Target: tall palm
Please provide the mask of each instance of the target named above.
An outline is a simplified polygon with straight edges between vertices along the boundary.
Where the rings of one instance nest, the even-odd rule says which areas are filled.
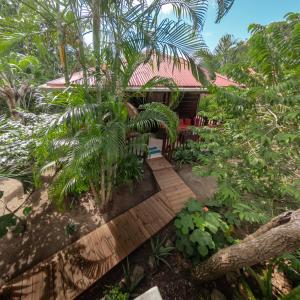
[[[233,35],[229,34],[225,34],[225,35],[221,37],[217,45],[213,51],[211,51],[208,49],[202,49],[198,50],[195,54],[199,61],[200,61],[200,65],[204,66],[212,75],[215,72],[220,71],[224,66],[235,61],[235,58],[238,53],[240,49],[239,45]]]
[[[131,77],[133,73],[139,65],[149,61],[158,68],[161,61],[165,59],[171,60],[175,64],[181,63],[184,57],[188,65],[199,79],[203,76],[197,68],[192,55],[194,51],[205,47],[199,32],[203,23],[206,10],[209,1],[194,1],[156,0],[148,5],[146,1],[133,1],[119,0],[115,1],[82,0],[72,4],[80,3],[81,10],[80,14],[73,12],[75,5],[62,7],[65,11],[69,10],[76,16],[85,19],[93,34],[93,52],[95,70],[90,81],[95,82],[96,90],[96,98],[85,89],[79,93],[75,90],[66,92],[67,98],[58,104],[67,103],[65,110],[58,119],[53,130],[48,132],[39,150],[40,156],[40,163],[47,161],[46,168],[56,166],[58,171],[51,189],[53,198],[60,204],[66,195],[84,190],[87,185],[93,193],[96,200],[101,201],[101,206],[105,207],[111,198],[111,194],[115,181],[117,168],[123,158],[130,154],[134,147],[147,147],[145,140],[146,134],[151,127],[159,125],[166,129],[172,139],[176,138],[176,132],[178,121],[177,115],[164,105],[155,103],[141,107],[142,113],[132,117],[128,114],[125,91]],[[159,14],[162,6],[167,4],[172,5],[178,20],[160,19]],[[217,1],[218,9],[217,22],[228,11],[234,0],[226,1]],[[193,25],[187,24],[179,19],[184,15],[190,16]],[[35,0],[41,8],[45,2]],[[159,78],[150,83],[162,83]],[[134,134],[135,139],[129,138]]]
[[[53,168],[59,170],[50,189],[50,194],[57,204],[61,206],[65,197],[70,194],[83,191],[85,186],[89,186],[97,202],[104,209],[111,199],[112,191],[116,182],[117,170],[120,162],[135,152],[146,152],[148,145],[147,133],[154,126],[163,126],[167,131],[171,138],[175,139],[178,122],[178,116],[167,107],[159,103],[148,104],[142,107],[142,111],[136,116],[130,118],[125,103],[111,99],[107,99],[99,104],[92,96],[89,103],[84,103],[86,95],[83,90],[73,92],[73,103],[68,102],[65,112],[60,114],[50,129],[44,137],[37,156],[40,163],[48,163],[44,166],[43,171]],[[60,106],[64,103],[63,99],[69,98],[69,94],[63,94],[58,101]],[[54,100],[50,105],[56,105]]]

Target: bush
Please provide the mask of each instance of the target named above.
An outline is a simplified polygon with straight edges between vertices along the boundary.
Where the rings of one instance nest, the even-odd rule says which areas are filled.
[[[143,169],[143,161],[133,154],[131,154],[125,158],[121,161],[118,167],[117,176],[117,185],[130,184],[134,182],[140,181],[143,177],[144,170]]]
[[[218,213],[210,211],[208,208],[196,200],[192,200],[187,203],[185,208],[180,212],[175,220],[174,224],[176,228],[176,247],[186,256],[190,258],[195,262],[197,262],[211,255],[219,249],[224,247],[225,245],[234,242],[230,234],[230,227],[222,219],[221,215]]]
[[[202,161],[204,159],[211,154],[210,152],[205,149],[203,149],[203,144],[191,141],[187,141],[189,142],[183,147],[177,148],[174,152],[172,156],[172,158],[176,163],[178,167],[180,167],[185,164],[191,164]]]
[[[129,298],[129,294],[127,293],[122,292],[122,291],[119,286],[114,286],[116,287],[113,287],[109,290],[105,292],[104,300],[128,300]]]

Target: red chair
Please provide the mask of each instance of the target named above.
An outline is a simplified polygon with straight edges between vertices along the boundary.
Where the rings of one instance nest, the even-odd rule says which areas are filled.
[[[184,124],[187,126],[191,126],[192,120],[187,118],[185,119],[184,120]]]

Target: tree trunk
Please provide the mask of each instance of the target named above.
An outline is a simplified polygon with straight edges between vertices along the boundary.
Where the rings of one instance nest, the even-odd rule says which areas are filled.
[[[192,274],[198,281],[208,281],[213,280],[229,272],[233,272],[247,266],[252,266],[277,257],[287,252],[292,252],[300,247],[300,208],[299,210],[286,212],[273,219],[268,223],[259,228],[256,232],[249,236],[239,243],[219,251],[207,260],[193,268]]]
[[[57,27],[58,45],[60,61],[60,64],[63,71],[66,86],[69,86],[70,82],[69,74],[68,69],[68,65],[66,52],[65,39],[63,26],[62,21],[62,14],[60,10],[60,1],[57,0],[56,3],[57,17],[56,22]]]
[[[4,86],[4,87],[1,92],[6,100],[7,105],[9,109],[10,114],[12,118],[17,119],[19,118],[19,113],[17,110],[17,103],[16,94],[13,88],[9,86]]]
[[[93,50],[96,64],[95,69],[95,80],[97,99],[100,103],[101,101],[101,68],[100,52],[101,36],[100,15],[100,0],[93,0],[92,3],[92,18],[93,40]]]
[[[70,2],[71,7],[75,16],[76,16],[75,23],[76,28],[78,35],[78,41],[79,61],[82,69],[83,75],[83,80],[84,86],[87,90],[88,86],[88,76],[85,51],[84,45],[84,41],[82,29],[84,28],[84,26],[81,21],[81,16],[80,7],[78,7],[77,0],[74,0]]]

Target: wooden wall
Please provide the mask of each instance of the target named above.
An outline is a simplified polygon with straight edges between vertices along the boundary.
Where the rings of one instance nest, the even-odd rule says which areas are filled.
[[[199,99],[205,95],[205,93],[201,92],[184,92],[181,96],[181,100],[178,106],[175,110],[178,114],[180,118],[188,118],[193,119],[195,116],[197,111]],[[151,93],[147,93],[146,97],[142,98],[131,98],[130,101],[137,107],[141,104],[145,103],[154,102],[159,102],[168,105],[170,96],[168,92],[149,92]]]
[[[200,98],[204,96],[204,94],[200,92],[186,92],[182,94],[182,99],[176,110],[180,118],[188,118],[193,119],[195,116],[197,111],[198,105]]]

